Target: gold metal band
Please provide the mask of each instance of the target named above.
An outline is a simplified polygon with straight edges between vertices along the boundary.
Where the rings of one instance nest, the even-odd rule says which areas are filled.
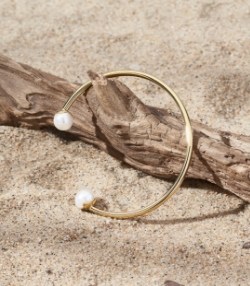
[[[89,207],[89,211],[99,215],[109,217],[121,219],[134,217],[143,215],[148,213],[152,211],[160,206],[168,200],[177,190],[181,185],[184,179],[188,169],[191,159],[193,148],[193,134],[190,120],[187,112],[183,104],[179,98],[172,89],[163,82],[155,77],[145,73],[137,71],[125,70],[121,71],[115,71],[104,74],[105,78],[110,78],[122,76],[133,76],[143,78],[148,80],[158,85],[168,92],[174,100],[178,106],[181,112],[185,122],[186,126],[185,130],[186,134],[187,142],[187,146],[186,157],[179,175],[176,180],[172,187],[159,199],[155,202],[143,208],[137,210],[126,212],[115,212],[105,211],[98,209],[92,205]],[[77,97],[83,93],[92,86],[91,80],[80,87],[67,101],[63,107],[61,111],[68,111],[70,107],[77,98]]]

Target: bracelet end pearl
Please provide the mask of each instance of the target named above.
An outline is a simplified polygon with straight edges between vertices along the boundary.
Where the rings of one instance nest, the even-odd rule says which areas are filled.
[[[63,131],[67,131],[68,130],[72,127],[73,123],[73,119],[71,115],[68,111],[62,110],[55,114],[53,122],[55,127],[59,130]]]
[[[80,190],[76,195],[75,199],[75,203],[78,208],[82,210],[88,210],[96,203],[96,199],[93,194],[90,190]]]

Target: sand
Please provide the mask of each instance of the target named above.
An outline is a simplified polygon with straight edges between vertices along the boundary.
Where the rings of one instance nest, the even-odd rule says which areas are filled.
[[[153,200],[161,195],[171,183],[144,174],[123,164],[90,145],[80,141],[66,140],[49,131],[36,131],[10,127],[0,126],[0,223],[0,285],[84,285],[88,286],[121,285],[166,285],[166,280],[172,280],[184,285],[241,285],[250,285],[250,249],[242,249],[243,244],[250,241],[250,206],[238,198],[207,182],[187,180],[170,201],[160,208],[147,216],[131,220],[114,220],[79,211],[74,204],[74,197],[77,191],[83,188],[92,189],[97,197],[103,198],[103,204],[109,209],[124,210],[136,208]],[[91,69],[100,73],[120,69],[136,69],[150,73],[162,79],[174,89],[183,101],[191,117],[216,129],[249,135],[250,105],[249,87],[250,5],[249,1],[162,1],[96,1],[64,0],[50,1],[0,0],[0,26],[1,36],[0,53],[73,82],[84,82],[87,78],[86,70]],[[130,87],[144,102],[157,106],[174,108],[161,91],[150,87],[144,82],[129,80]]]

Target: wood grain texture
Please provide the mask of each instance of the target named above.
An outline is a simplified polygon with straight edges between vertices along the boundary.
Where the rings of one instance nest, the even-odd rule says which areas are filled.
[[[183,121],[180,115],[167,110],[157,108],[143,104],[129,88],[117,80],[107,79],[93,72],[88,72],[89,76],[93,83],[93,87],[73,104],[70,110],[74,118],[74,125],[69,133],[75,135],[84,141],[95,145],[117,159],[125,162],[134,167],[154,176],[165,178],[175,178],[178,174],[185,156],[186,144]],[[53,116],[63,105],[66,99],[81,85],[70,83],[61,78],[35,69],[27,65],[15,62],[9,58],[0,55],[0,124],[38,129],[47,126],[53,126]],[[194,131],[194,151],[187,177],[206,180],[215,184],[233,193],[246,201],[250,202],[250,192],[249,188],[250,176],[250,138],[243,135],[238,135],[213,129],[192,119],[192,124]]]

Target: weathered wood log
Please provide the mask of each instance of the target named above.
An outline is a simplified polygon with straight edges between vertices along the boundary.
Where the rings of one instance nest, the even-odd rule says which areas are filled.
[[[131,165],[136,168],[154,176],[165,178],[174,178],[178,175],[185,156],[186,144],[183,121],[180,115],[170,111],[145,105],[137,98],[129,88],[117,80],[107,79],[93,72],[88,72],[94,86],[89,90],[74,103],[70,110],[74,118],[74,125],[69,133],[78,136],[81,140],[94,144],[112,156]],[[63,105],[66,100],[79,86],[56,76],[40,71],[21,63],[17,63],[6,57],[0,55],[0,124],[38,129],[47,126],[53,126],[53,116]],[[210,128],[193,120],[192,124],[194,131],[194,151],[187,177],[206,180],[215,184],[235,194],[250,203],[250,138],[243,135],[238,135]]]

